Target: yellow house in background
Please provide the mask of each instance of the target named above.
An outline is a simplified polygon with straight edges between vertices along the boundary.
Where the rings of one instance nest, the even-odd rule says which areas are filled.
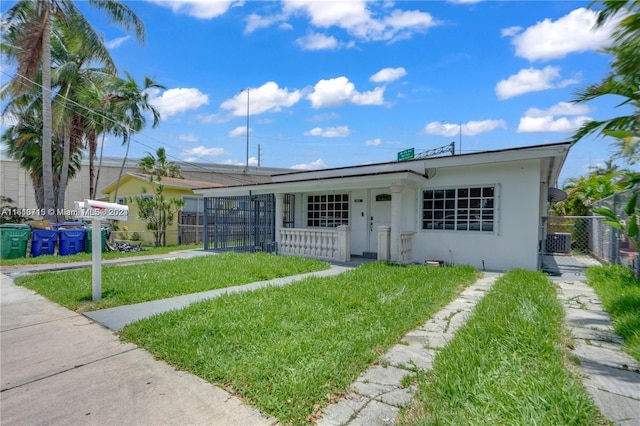
[[[106,187],[102,192],[108,196],[109,201],[129,205],[129,216],[127,222],[116,223],[115,239],[137,242],[147,245],[154,245],[153,231],[147,229],[147,223],[143,220],[138,218],[137,204],[131,200],[134,196],[153,197],[158,184],[157,180],[151,181],[151,175],[139,173],[126,173],[120,180],[120,185],[118,191],[118,199],[114,200],[117,180]],[[164,187],[164,195],[166,199],[178,199],[184,201],[183,211],[194,213],[203,212],[202,196],[193,192],[193,188],[212,187],[218,187],[223,185],[215,183],[174,178],[163,177],[160,182]],[[167,245],[178,245],[180,242],[178,225],[181,211],[175,215],[173,222],[167,226],[166,241]]]

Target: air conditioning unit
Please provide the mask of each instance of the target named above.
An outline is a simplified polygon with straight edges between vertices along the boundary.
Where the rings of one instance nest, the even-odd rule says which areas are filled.
[[[571,253],[571,233],[548,233],[546,240],[545,251],[548,253],[563,253],[567,254]]]

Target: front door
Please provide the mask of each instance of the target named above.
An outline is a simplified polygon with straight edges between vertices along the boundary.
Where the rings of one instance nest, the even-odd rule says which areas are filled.
[[[368,214],[369,250],[372,253],[377,253],[378,232],[377,227],[382,225],[391,226],[391,191],[388,189],[373,189],[369,191],[369,216]]]

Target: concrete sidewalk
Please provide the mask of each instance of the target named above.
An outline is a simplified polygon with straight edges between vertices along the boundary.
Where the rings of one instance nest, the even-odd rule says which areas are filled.
[[[1,364],[0,423],[4,425],[26,425],[41,424],[64,425],[78,424],[89,425],[182,425],[186,424],[215,425],[268,425],[274,423],[223,390],[193,375],[175,370],[164,362],[154,360],[150,354],[132,344],[123,344],[111,332],[83,316],[61,307],[28,290],[17,286],[5,274],[0,274],[1,300]]]

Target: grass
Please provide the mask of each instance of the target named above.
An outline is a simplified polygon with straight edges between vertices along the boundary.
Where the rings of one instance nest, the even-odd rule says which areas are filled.
[[[611,315],[614,326],[615,332],[625,340],[625,348],[627,352],[640,362],[640,280],[636,278],[631,270],[618,265],[587,268],[586,272],[587,280],[603,303],[605,310]]]
[[[283,288],[270,288],[197,303],[179,311],[170,312],[129,325],[122,330],[122,338],[135,343],[180,369],[188,371],[236,393],[268,415],[279,419],[282,424],[305,424],[311,421],[322,407],[347,390],[353,380],[408,331],[418,326],[450,301],[466,286],[477,279],[477,272],[471,267],[434,268],[422,266],[397,266],[376,262],[331,278],[311,278]]]
[[[4,259],[0,258],[0,266],[32,265],[58,263],[85,262],[92,260],[92,253],[83,253],[64,256],[54,255],[43,255],[35,257],[27,257],[12,259]],[[120,258],[169,253],[174,251],[185,250],[202,249],[202,245],[183,245],[179,246],[155,247],[144,247],[142,252],[126,252],[110,251],[101,253],[104,260]]]
[[[400,423],[406,425],[470,425],[489,424],[512,425],[591,425],[606,424],[583,387],[577,375],[571,372],[571,365],[563,346],[569,341],[563,325],[563,310],[557,299],[556,290],[550,280],[539,272],[511,271],[503,276],[477,305],[471,318],[458,331],[455,338],[437,355],[432,371],[418,374],[418,392],[410,408],[404,411]]]
[[[92,303],[92,272],[90,268],[60,272],[50,272],[16,278],[15,283],[36,291],[47,298],[72,310],[87,311],[166,298],[220,288],[325,269],[329,267],[328,263],[311,259],[277,256],[265,253],[245,254],[230,252],[216,255],[123,266],[119,265],[105,266],[102,271],[102,299]]]

